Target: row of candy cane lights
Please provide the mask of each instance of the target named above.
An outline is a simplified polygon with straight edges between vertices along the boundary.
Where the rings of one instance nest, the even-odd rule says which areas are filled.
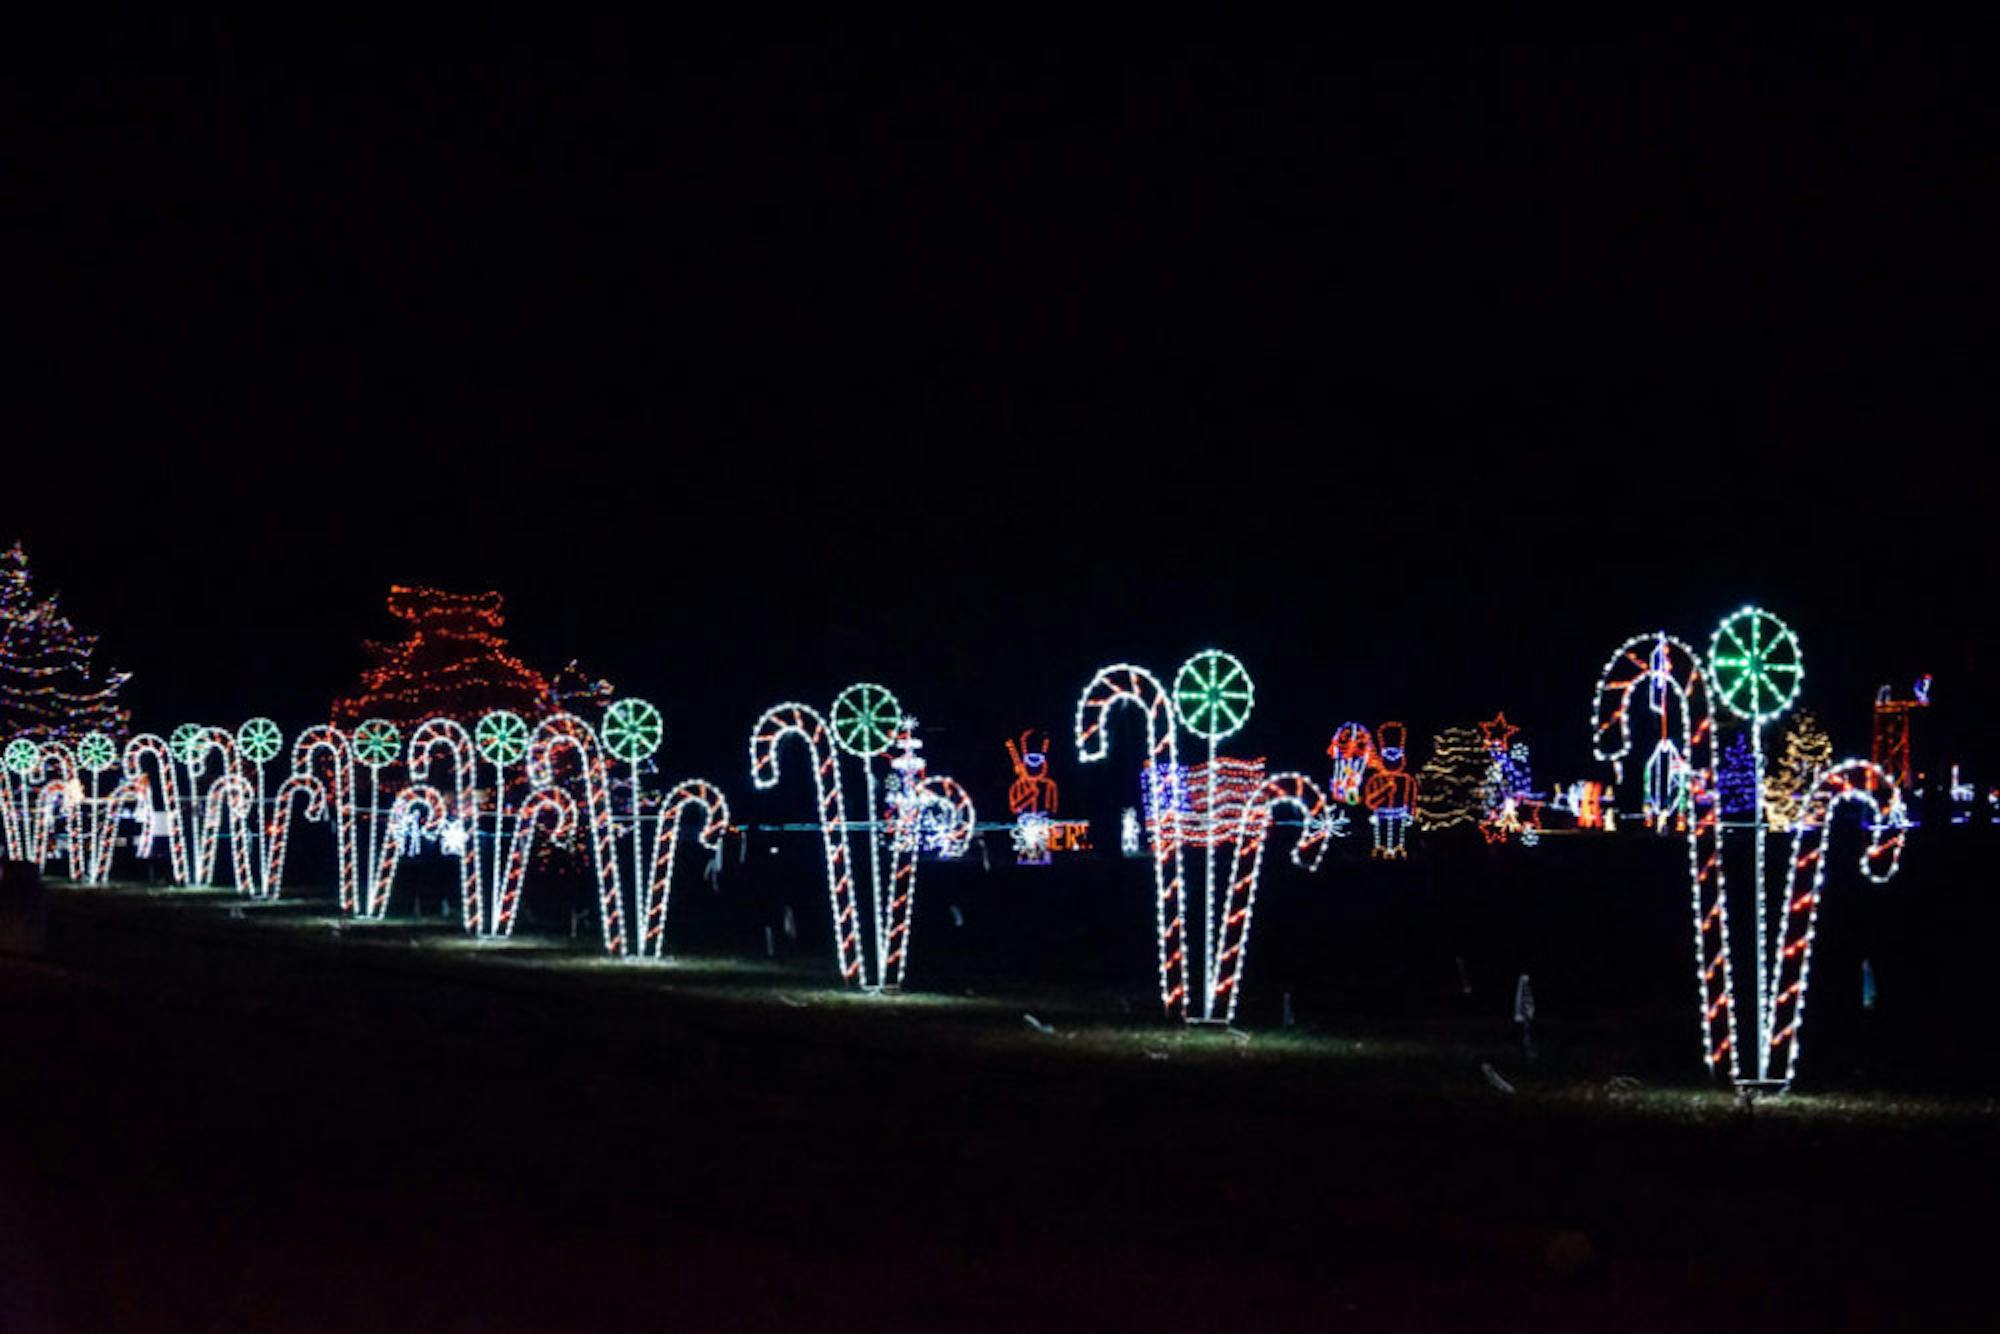
[[[606,952],[659,957],[684,817],[699,814],[698,843],[714,853],[730,823],[727,801],[715,786],[699,778],[682,781],[665,794],[647,843],[644,820],[631,821],[633,901],[628,911],[605,757],[593,729],[571,714],[542,719],[521,747],[484,750],[493,772],[491,812],[481,811],[479,763],[482,751],[462,724],[447,718],[428,719],[413,731],[405,757],[409,778],[377,821],[379,753],[359,760],[354,737],[329,724],[307,728],[293,742],[289,771],[265,809],[264,759],[247,756],[236,735],[219,727],[183,729],[173,745],[153,733],[134,736],[120,754],[102,737],[86,738],[84,762],[62,741],[11,742],[0,816],[9,857],[47,864],[66,838],[71,878],[102,884],[110,875],[116,830],[125,821],[136,823],[135,852],[149,859],[158,827],[166,830],[172,879],[183,886],[207,886],[217,873],[219,844],[227,833],[235,889],[254,898],[277,898],[282,891],[294,812],[334,827],[339,908],[355,916],[384,918],[405,850],[424,838],[438,840],[459,860],[462,925],[474,935],[506,937],[513,933],[524,879],[538,838],[565,840],[587,820]],[[518,810],[506,810],[507,765],[525,757],[528,791]],[[357,800],[356,763],[369,768],[370,797],[365,822]],[[483,816],[493,828],[491,864],[482,870],[479,828]],[[449,792],[428,780],[440,755],[449,766]],[[103,792],[103,775],[114,770],[111,792]]]
[[[1632,747],[1631,723],[1636,697],[1655,718],[1663,740],[1644,764],[1648,805],[1660,808],[1653,826],[1662,836],[1679,829],[1685,836],[1693,916],[1697,988],[1704,1061],[1713,1076],[1727,1070],[1730,1079],[1791,1082],[1799,1069],[1813,942],[1826,879],[1828,839],[1837,812],[1849,806],[1858,811],[1867,839],[1859,859],[1861,873],[1876,883],[1887,882],[1899,868],[1906,824],[1902,795],[1891,777],[1867,760],[1851,759],[1835,764],[1817,779],[1794,823],[1778,911],[1767,925],[1760,845],[1748,880],[1758,911],[1754,936],[1759,987],[1753,1072],[1746,1074],[1741,1058],[1725,855],[1725,824],[1720,799],[1718,721],[1710,687],[1713,677],[1698,651],[1681,639],[1660,631],[1634,636],[1615,650],[1600,676],[1593,707],[1593,743],[1595,758],[1612,764],[1617,781]],[[1746,824],[1750,839],[1759,846],[1768,835],[1759,810]],[[1671,771],[1672,783],[1660,782],[1661,770]]]

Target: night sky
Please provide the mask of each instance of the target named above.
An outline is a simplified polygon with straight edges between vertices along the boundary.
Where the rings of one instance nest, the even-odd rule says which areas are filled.
[[[1211,642],[1243,657],[1261,690],[1242,750],[1313,768],[1335,724],[1400,716],[1418,737],[1504,709],[1535,745],[1540,777],[1589,776],[1585,707],[1603,657],[1624,636],[1663,625],[1703,644],[1721,613],[1754,599],[1792,620],[1807,651],[1807,697],[1845,751],[1864,750],[1874,687],[1936,673],[1936,722],[1981,760],[1993,746],[1996,540],[1991,465],[1998,175],[1991,29],[1843,24],[1439,30],[1134,18],[1039,26],[1003,10],[927,24],[274,26],[146,20],[104,30],[22,34],[0,51],[0,245],[8,351],[0,414],[0,540],[25,539],[42,579],[124,668],[141,727],[269,713],[295,729],[353,684],[392,581],[504,592],[516,648],[551,673],[570,656],[665,710],[669,768],[743,784],[743,738],[765,705],[879,678],[924,722],[932,756],[997,798],[1004,736],[1031,725],[1066,733],[1077,692],[1098,665],[1127,658],[1164,672]]]

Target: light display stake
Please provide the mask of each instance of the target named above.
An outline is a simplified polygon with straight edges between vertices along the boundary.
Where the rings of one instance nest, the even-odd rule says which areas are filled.
[[[1772,926],[1767,909],[1765,771],[1761,737],[1763,727],[1789,709],[1798,696],[1803,678],[1802,658],[1796,637],[1784,621],[1758,607],[1748,604],[1720,622],[1711,640],[1709,659],[1717,700],[1745,723],[1750,737],[1755,780],[1751,820],[1755,897],[1757,1012],[1759,1031],[1758,1078],[1767,1080],[1770,1054],[1771,976],[1769,956]]]

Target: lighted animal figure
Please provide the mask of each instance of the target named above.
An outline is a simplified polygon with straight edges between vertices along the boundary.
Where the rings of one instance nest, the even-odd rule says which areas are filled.
[[[1417,797],[1418,779],[1406,771],[1405,729],[1403,723],[1383,722],[1378,730],[1375,764],[1364,785],[1363,801],[1370,811],[1370,822],[1373,832],[1371,858],[1393,860],[1406,858],[1405,833]]]
[[[1020,734],[1018,747],[1015,741],[1009,740],[1006,744],[1016,777],[1009,790],[1009,809],[1016,817],[1031,814],[1051,816],[1058,812],[1059,791],[1057,785],[1047,771],[1047,751],[1048,739],[1045,733],[1040,750],[1029,748],[1030,728]]]

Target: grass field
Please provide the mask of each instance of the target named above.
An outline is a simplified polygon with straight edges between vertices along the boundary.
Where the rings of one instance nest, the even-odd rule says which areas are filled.
[[[226,895],[56,888],[46,957],[0,962],[0,1323],[9,1328],[1131,1328],[1149,1326],[1392,1328],[1991,1328],[1984,1281],[2000,1147],[1991,1100],[1859,1093],[1796,1094],[1748,1107],[1709,1089],[1621,1077],[1615,1032],[1552,1026],[1529,1064],[1501,1024],[1431,1019],[1321,1031],[1185,1032],[1114,1012],[1089,988],[861,997],[830,986],[830,966],[692,958],[651,966],[603,961],[550,942],[480,946],[434,923],[343,924],[309,905],[247,905]]]

